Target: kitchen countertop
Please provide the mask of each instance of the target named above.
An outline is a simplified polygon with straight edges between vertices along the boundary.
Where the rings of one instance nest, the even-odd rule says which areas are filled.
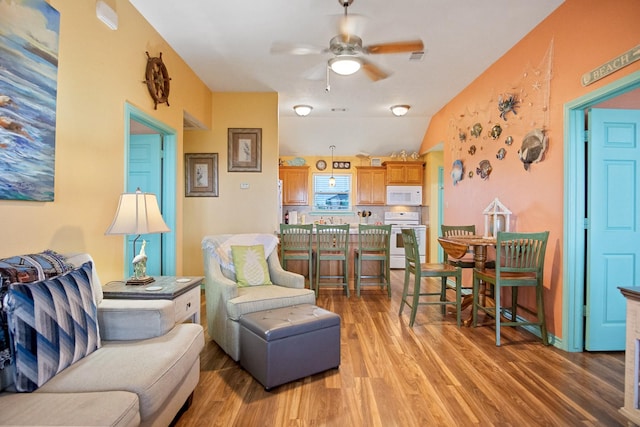
[[[358,227],[359,224],[355,223],[352,223],[348,225],[350,225],[349,232],[350,235],[357,235],[358,233],[359,228]],[[279,235],[281,231],[277,230],[275,232],[276,235]],[[425,225],[425,227],[428,227],[428,225]],[[315,232],[315,227],[314,229],[314,234]],[[339,225],[341,224],[336,224]]]

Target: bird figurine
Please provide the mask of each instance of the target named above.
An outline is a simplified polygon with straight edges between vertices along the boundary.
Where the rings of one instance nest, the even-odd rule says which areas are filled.
[[[134,257],[132,262],[134,269],[134,275],[136,279],[140,279],[146,277],[146,268],[147,256],[145,251],[146,241],[147,240],[143,240],[139,254]]]
[[[462,161],[458,159],[453,162],[453,166],[452,168],[451,175],[453,182],[454,185],[458,185],[457,184],[463,177],[464,169]]]

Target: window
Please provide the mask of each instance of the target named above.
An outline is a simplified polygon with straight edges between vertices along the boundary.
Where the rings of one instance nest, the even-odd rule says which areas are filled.
[[[331,187],[329,183],[330,174],[314,174],[313,181],[313,209],[319,211],[351,211],[351,175],[340,175],[334,174],[335,182],[335,186]]]

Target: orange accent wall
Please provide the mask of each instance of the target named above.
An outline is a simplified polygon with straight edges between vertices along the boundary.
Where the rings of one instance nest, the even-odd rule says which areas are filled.
[[[640,26],[636,25],[640,12],[640,2],[636,0],[618,0],[614,2],[595,0],[566,0],[559,8],[438,112],[432,119],[423,139],[421,154],[444,140],[445,193],[444,224],[474,223],[479,231],[484,231],[483,209],[497,196],[512,212],[512,230],[521,231],[549,230],[550,234],[545,265],[545,298],[548,328],[555,336],[562,337],[563,187],[563,110],[564,104],[640,70],[640,60],[587,87],[581,85],[581,76],[636,46],[640,40]],[[528,103],[534,88],[529,85],[520,92],[529,64],[536,66],[542,62],[551,45],[553,49],[546,130],[549,138],[549,146],[542,162],[532,164],[529,170],[525,171],[517,153],[525,134],[542,123],[540,110],[531,108]],[[488,138],[469,138],[463,143],[457,142],[456,126],[475,122],[476,118],[484,126],[483,135],[497,122],[505,127],[499,141]],[[497,109],[497,96],[515,90],[523,100],[517,115],[507,115],[507,122],[500,118]],[[468,178],[468,171],[475,170],[482,159],[488,159],[494,168],[486,181],[477,176]],[[450,175],[452,162],[460,158],[465,166],[465,178],[454,186]],[[496,151],[502,147],[507,149],[506,159],[496,159]],[[508,134],[514,137],[513,145],[507,147],[503,141]],[[467,151],[472,142],[478,146],[475,155],[469,155]],[[526,303],[533,305],[534,301],[531,297]]]

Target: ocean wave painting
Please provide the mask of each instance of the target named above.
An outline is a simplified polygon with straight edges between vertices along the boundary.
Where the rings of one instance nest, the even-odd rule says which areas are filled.
[[[59,12],[42,0],[0,0],[0,200],[54,201],[54,167],[59,26]]]

